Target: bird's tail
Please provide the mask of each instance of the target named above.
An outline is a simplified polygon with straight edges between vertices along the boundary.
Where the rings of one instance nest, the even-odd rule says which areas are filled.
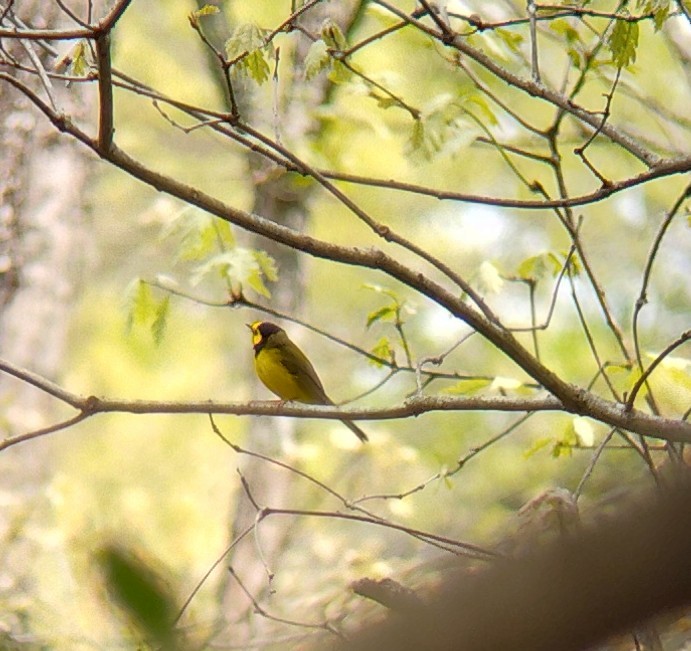
[[[364,443],[369,440],[368,436],[356,425],[352,421],[342,420],[343,424],[347,426],[351,431],[355,433],[358,438]]]

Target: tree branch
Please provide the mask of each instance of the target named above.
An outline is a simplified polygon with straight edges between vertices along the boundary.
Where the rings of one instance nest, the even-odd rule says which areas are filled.
[[[375,0],[375,2],[422,32],[447,45],[457,49],[501,80],[533,97],[542,99],[563,110],[594,129],[601,128],[601,119],[599,114],[588,110],[576,104],[567,96],[534,81],[524,79],[497,64],[493,58],[483,52],[468,45],[462,36],[456,36],[450,41],[445,34],[438,32],[384,0]],[[644,163],[650,168],[661,162],[658,156],[642,147],[629,136],[610,124],[604,124],[601,130],[602,134]]]
[[[663,418],[632,409],[627,410],[625,405],[611,403],[579,389],[583,396],[581,410],[570,408],[555,397],[490,397],[482,396],[464,397],[415,395],[398,406],[382,408],[335,408],[330,406],[308,405],[278,401],[260,401],[216,403],[210,401],[188,402],[109,399],[93,396],[83,397],[65,390],[38,375],[19,368],[7,361],[0,359],[0,370],[5,372],[57,398],[88,416],[101,413],[164,414],[224,414],[242,416],[265,416],[326,419],[331,420],[391,420],[417,416],[434,411],[488,411],[511,412],[566,411],[588,417],[646,436],[650,436],[672,441],[691,443],[691,423],[681,420]],[[0,443],[1,450],[24,440],[21,436]]]
[[[113,143],[113,92],[111,62],[110,36],[107,31],[100,34],[96,40],[97,65],[98,69],[99,111],[98,137],[99,149],[104,152],[109,151]]]
[[[313,256],[351,265],[378,270],[414,289],[465,322],[492,343],[557,398],[566,411],[589,416],[613,426],[629,429],[643,435],[656,436],[670,440],[687,440],[689,425],[663,419],[650,421],[650,417],[639,412],[623,415],[620,405],[606,401],[562,379],[542,364],[506,329],[472,309],[464,300],[416,270],[376,249],[362,249],[334,244],[305,235],[260,216],[236,209],[197,189],[153,170],[140,163],[115,146],[106,152],[100,150],[97,142],[62,115],[57,113],[24,85],[11,77],[0,72],[0,79],[4,79],[24,93],[53,123],[60,131],[72,135],[104,159],[145,183],[230,222],[244,229]]]

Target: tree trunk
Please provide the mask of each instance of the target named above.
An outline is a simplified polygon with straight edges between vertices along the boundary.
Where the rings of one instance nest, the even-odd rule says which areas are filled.
[[[314,185],[295,184],[292,175],[272,175],[273,163],[255,154],[250,154],[250,166],[255,179],[270,179],[256,184],[253,212],[298,231],[304,231],[309,221],[309,207]],[[306,143],[316,134],[318,125],[311,119],[314,108],[328,100],[331,85],[325,78],[321,85],[313,81],[307,87],[299,82],[300,63],[312,42],[303,36],[293,54],[294,79],[287,86],[289,94],[281,97],[278,112],[282,119],[279,126],[282,138],[289,142]],[[297,251],[262,240],[256,240],[254,245],[265,250],[276,259],[280,273],[278,287],[272,296],[271,307],[292,314],[300,314],[304,296],[304,276]],[[242,465],[242,471],[259,505],[281,508],[295,502],[294,476],[286,472],[277,472],[276,467],[254,458],[245,458]],[[233,622],[233,643],[238,644],[250,634],[261,636],[263,624],[248,622],[254,607],[235,580],[229,574],[220,601],[222,615]],[[258,600],[267,595],[270,587],[266,569],[258,553],[253,537],[248,537],[233,552],[230,562],[247,590]],[[247,446],[275,458],[281,458],[286,441],[295,435],[296,420],[252,419]],[[302,25],[308,32],[318,35],[321,25],[327,17],[339,24],[346,34],[358,14],[361,3],[351,0],[342,3],[317,6],[300,19]],[[280,564],[280,550],[286,545],[291,534],[291,523],[284,519],[272,519],[262,522],[260,534],[261,551],[270,567]],[[241,492],[237,501],[229,536],[231,540],[253,523],[257,513],[247,496]],[[270,107],[254,106],[252,98],[241,97],[241,104],[252,105],[253,120],[262,109],[265,125],[273,125],[275,120]],[[287,56],[281,51],[281,67],[286,70]],[[250,625],[239,629],[238,622]]]
[[[84,153],[78,144],[59,139],[52,125],[34,111],[25,97],[4,84],[0,89],[0,262],[0,356],[49,378],[56,379],[60,374],[76,283],[83,270],[85,237],[82,228],[83,209],[82,198],[88,170]],[[32,512],[41,512],[39,501],[45,493],[42,489],[50,475],[53,439],[47,438],[27,446],[15,446],[4,451],[0,457],[0,478],[10,501],[0,513],[0,545],[5,549],[0,582],[15,594],[21,594],[23,584],[31,585],[32,559],[40,551],[25,537],[16,534],[26,528]],[[26,384],[3,375],[0,379],[0,402],[3,406],[3,437],[33,430],[53,421],[58,414],[54,400]],[[5,23],[17,18],[32,25],[60,23],[57,4],[35,0],[7,13]],[[3,44],[6,51],[27,66],[34,66],[26,51],[32,50],[36,60],[49,71],[54,63],[50,45],[8,39]],[[21,73],[8,65],[5,73],[17,75],[40,96],[45,92],[38,75]],[[5,618],[14,633],[30,623]],[[62,102],[61,87],[52,87],[53,96]]]

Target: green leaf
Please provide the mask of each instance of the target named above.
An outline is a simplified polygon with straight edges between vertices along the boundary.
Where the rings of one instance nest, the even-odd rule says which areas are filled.
[[[637,8],[646,14],[653,14],[653,18],[655,27],[655,31],[659,31],[662,27],[669,16],[670,10],[670,0],[637,0]]]
[[[335,59],[333,62],[331,71],[329,73],[328,77],[331,82],[335,84],[341,84],[350,81],[352,74],[351,70],[340,61]]]
[[[266,286],[261,275],[257,273],[251,273],[247,275],[246,280],[247,285],[251,288],[257,293],[267,298],[271,298],[271,294],[269,290]]]
[[[568,48],[567,54],[572,64],[577,70],[581,70],[584,62],[584,59],[581,52],[574,48]]]
[[[278,279],[278,268],[275,259],[263,250],[254,250],[253,254],[259,266],[260,270],[269,282],[276,282]]]
[[[533,456],[546,447],[551,444],[553,439],[550,437],[542,437],[535,440],[531,446],[527,450],[523,452],[523,457],[527,459]]]
[[[498,269],[493,264],[488,261],[483,261],[481,264],[477,275],[476,282],[480,290],[484,293],[498,294],[504,286],[504,281]]]
[[[177,608],[173,597],[170,593],[166,584],[147,563],[136,557],[131,550],[123,548],[116,544],[111,544],[98,551],[97,560],[111,601],[117,604],[124,612],[132,624],[144,638],[153,640],[164,648],[178,648],[174,626],[174,621]]]
[[[541,279],[545,275],[546,269],[544,254],[537,255],[527,258],[521,262],[517,270],[517,275],[520,279],[533,281]]]
[[[395,362],[395,353],[387,337],[382,337],[371,350],[371,353],[377,357],[387,360],[391,362]],[[371,364],[377,367],[381,367],[382,363],[369,359]]]
[[[525,280],[536,281],[542,279],[547,273],[554,277],[560,273],[563,264],[559,257],[552,252],[546,252],[527,258],[520,263],[515,274],[520,278]]]
[[[226,280],[232,285],[247,285],[260,294],[268,298],[271,294],[264,283],[264,279],[271,280],[276,279],[275,265],[267,254],[257,255],[257,251],[241,247],[235,247],[234,249],[213,256],[194,270],[191,279],[192,284],[197,284],[210,275]]]
[[[570,456],[573,454],[573,450],[579,443],[578,435],[574,426],[573,420],[570,420],[562,436],[557,438],[552,449],[551,455],[555,458],[559,458],[565,456]]]
[[[258,83],[261,84],[268,80],[270,75],[270,68],[268,63],[266,60],[263,52],[259,50],[254,50],[248,54],[248,56],[241,63],[246,69],[248,71],[248,75]]]
[[[155,309],[155,316],[151,327],[151,331],[156,345],[158,345],[162,342],[167,322],[167,318],[170,311],[170,296],[166,295],[158,304]]]
[[[417,119],[413,121],[412,131],[406,146],[406,151],[409,153],[422,150],[425,140],[425,130],[424,125],[421,119]]]
[[[475,92],[462,97],[462,105],[464,110],[475,108],[479,109],[484,119],[490,124],[494,126],[498,125],[499,121],[496,114],[492,109],[485,97]]]
[[[185,211],[166,231],[165,236],[174,236],[180,239],[178,258],[182,260],[202,262],[193,269],[190,283],[197,284],[210,275],[226,280],[232,284],[247,285],[263,296],[269,297],[270,293],[266,286],[265,281],[275,282],[278,278],[277,266],[273,258],[265,252],[237,247],[231,225],[225,221],[201,212]]]
[[[527,395],[533,393],[533,389],[527,386],[521,381],[511,377],[496,376],[492,381],[490,387],[490,391],[505,395],[510,394]]]
[[[150,285],[139,279],[135,279],[129,286],[126,291],[127,325],[127,332],[131,331],[134,326],[146,324],[155,316],[157,306],[152,293]]]
[[[210,218],[218,239],[219,248],[232,248],[236,242],[234,234],[230,222],[219,218],[210,216]]]
[[[63,71],[74,76],[83,77],[87,75],[91,66],[91,52],[87,45],[87,40],[79,40],[70,50],[55,63],[55,70],[59,72]]]
[[[595,437],[595,431],[591,420],[587,418],[579,416],[577,416],[572,419],[572,428],[579,444],[586,447],[591,447],[594,445]]]
[[[523,36],[518,32],[501,28],[494,29],[494,34],[499,37],[502,42],[513,52],[516,53],[520,51],[520,48],[524,40]]]
[[[620,364],[610,363],[606,365],[604,370],[608,375],[615,376],[622,374],[628,375],[632,372],[632,368],[631,364],[626,364],[624,363]]]
[[[670,12],[669,9],[669,3],[665,9],[655,12],[654,17],[655,30],[658,31],[662,28],[668,17]]]
[[[74,75],[81,77],[86,76],[90,67],[89,63],[90,51],[85,40],[81,40],[75,45],[74,49],[71,69]]]
[[[371,93],[370,96],[375,98],[377,102],[378,107],[385,110],[392,107],[396,107],[400,106],[399,101],[393,98],[386,96],[379,95],[375,93]]]
[[[654,10],[654,19],[655,31],[658,31],[662,28],[668,17],[670,12],[670,5],[668,1],[664,3],[655,3],[658,4],[664,4],[664,6],[661,6]]]
[[[431,161],[435,155],[440,151],[444,143],[440,136],[439,132],[428,121],[421,119],[416,119],[413,123],[413,130],[406,144],[405,153],[409,155],[418,162],[425,161]]]
[[[488,388],[491,384],[491,380],[487,379],[473,378],[475,379],[463,379],[451,386],[444,389],[444,392],[452,395],[474,395]]]
[[[391,298],[396,304],[401,305],[405,302],[399,295],[396,291],[378,284],[368,283],[363,283],[361,287],[364,289],[372,291],[376,293],[383,294]]]
[[[381,320],[394,320],[396,317],[397,310],[395,306],[388,305],[380,308],[374,311],[369,313],[367,318],[366,327],[369,328],[373,324]]]
[[[253,23],[245,23],[237,27],[225,44],[226,53],[230,61],[234,61],[233,69],[237,74],[241,74],[254,79],[257,83],[261,84],[268,80],[270,75],[270,69],[267,59],[273,52],[272,46],[266,42],[267,30],[263,30]]]
[[[574,277],[580,276],[583,270],[580,260],[576,255],[572,255],[569,260],[567,271]],[[561,269],[561,266],[568,256],[568,252],[564,251],[562,253],[562,260],[559,260],[555,255],[555,260],[557,260],[559,267],[558,271],[554,272],[553,271],[553,275],[557,275]]]
[[[250,52],[264,47],[266,43],[265,38],[268,32],[254,23],[245,23],[237,26],[226,43],[226,52],[232,60],[245,52]]]
[[[333,51],[340,51],[348,47],[345,38],[339,27],[332,21],[327,21],[322,28],[321,32],[322,38],[316,41],[311,45],[305,58],[305,77],[308,81],[324,70],[331,68],[328,77],[332,83],[344,83],[350,80],[352,76],[351,70],[333,55]]]
[[[195,261],[203,259],[213,253],[231,248],[235,245],[235,239],[231,225],[226,221],[196,210],[183,210],[180,214],[164,232],[163,237],[174,237],[180,239],[180,246],[178,250],[178,260]]]
[[[638,23],[621,20],[617,20],[614,25],[607,42],[607,46],[611,53],[613,63],[620,68],[625,67],[635,62],[639,35],[639,28]]]
[[[323,70],[331,66],[333,59],[328,52],[328,48],[325,42],[321,39],[312,43],[305,57],[304,66],[304,75],[307,80],[310,80],[319,74]]]
[[[207,4],[192,13],[198,17],[217,14],[221,11],[217,6]]]
[[[159,302],[154,296],[151,286],[141,279],[137,279],[130,284],[127,290],[126,309],[127,309],[126,330],[130,333],[134,327],[149,327],[155,343],[159,345],[162,341],[170,309],[170,297],[167,293]]]
[[[413,121],[413,131],[406,145],[406,153],[422,161],[432,160],[434,156],[443,151],[454,152],[468,145],[475,140],[478,127],[482,122],[470,109],[479,108],[489,123],[496,124],[496,116],[489,108],[488,104],[479,98],[477,94],[468,95],[463,93],[458,95],[444,92],[431,97],[425,104],[420,112],[421,117]]]
[[[402,308],[407,307],[405,301],[400,298],[396,292],[381,286],[372,284],[363,284],[363,288],[371,290],[383,295],[391,299],[389,303],[369,313],[367,319],[366,327],[368,328],[375,323],[379,321],[387,321],[402,322],[401,315]],[[414,311],[409,309],[409,312]]]
[[[577,30],[565,19],[556,19],[550,22],[550,30],[563,37],[567,43],[573,44],[582,42],[580,36]]]
[[[341,29],[333,20],[327,19],[324,23],[321,30],[321,38],[329,48],[341,51],[347,49],[347,41]]]
[[[246,280],[247,284],[257,293],[267,298],[271,298],[271,294],[264,282],[264,278],[271,280],[264,272],[257,258],[257,251],[253,252],[255,259],[257,262],[257,267],[249,270]],[[270,257],[264,253],[264,254],[268,259]],[[243,283],[239,280],[238,281],[241,285]]]

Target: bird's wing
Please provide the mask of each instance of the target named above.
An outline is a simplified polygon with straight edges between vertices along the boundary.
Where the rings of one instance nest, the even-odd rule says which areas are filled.
[[[281,363],[284,367],[296,380],[296,381],[310,398],[309,402],[316,404],[334,404],[326,394],[322,384],[313,366],[307,357],[296,347],[282,356]]]

